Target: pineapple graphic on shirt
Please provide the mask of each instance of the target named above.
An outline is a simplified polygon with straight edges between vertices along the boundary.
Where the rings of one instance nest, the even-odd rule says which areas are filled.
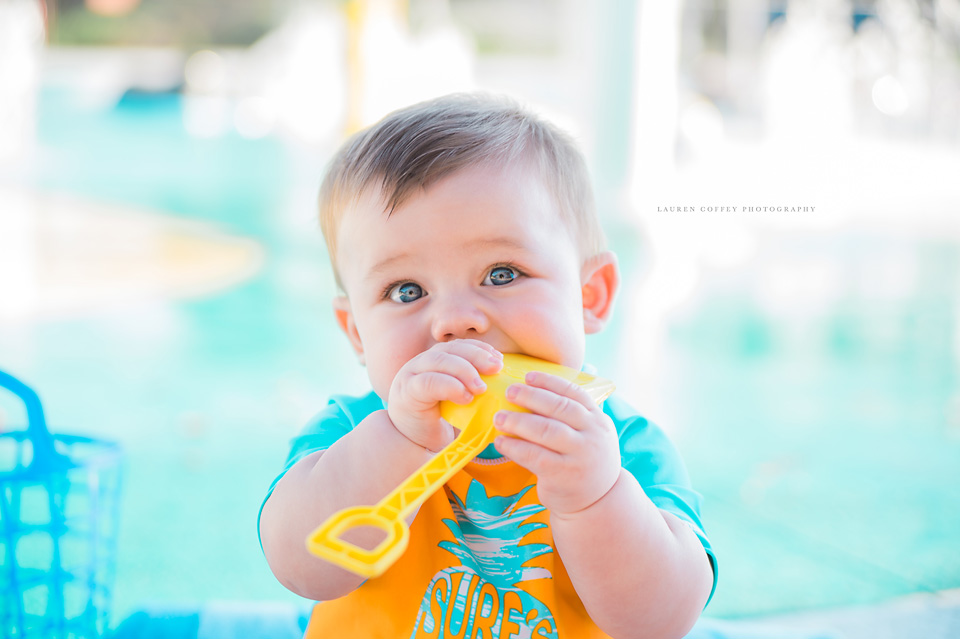
[[[451,503],[457,521],[445,519],[444,523],[453,534],[457,542],[443,541],[439,546],[456,557],[461,565],[444,569],[433,578],[420,605],[416,626],[410,638],[462,639],[557,638],[557,633],[553,615],[546,605],[518,586],[522,583],[538,579],[551,579],[552,575],[544,568],[527,565],[535,558],[554,551],[550,545],[539,543],[523,543],[524,537],[547,524],[527,520],[546,509],[540,503],[519,506],[520,499],[531,489],[530,485],[511,497],[488,496],[483,485],[474,480],[470,484],[464,501],[454,494]]]

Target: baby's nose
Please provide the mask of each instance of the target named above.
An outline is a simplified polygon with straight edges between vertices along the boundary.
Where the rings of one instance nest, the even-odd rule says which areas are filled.
[[[472,300],[465,297],[435,303],[435,312],[432,325],[432,336],[436,342],[445,342],[457,339],[475,337],[486,332],[490,325],[490,319],[486,311]]]

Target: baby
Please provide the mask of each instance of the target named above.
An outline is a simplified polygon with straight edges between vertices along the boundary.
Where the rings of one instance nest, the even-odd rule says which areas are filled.
[[[598,407],[579,386],[546,373],[533,373],[507,390],[509,400],[530,412],[499,411],[494,422],[503,435],[425,502],[411,521],[409,549],[382,576],[366,580],[306,552],[305,539],[316,526],[343,507],[375,503],[455,438],[455,429],[440,417],[439,401],[466,404],[486,388],[480,376],[500,371],[503,353],[520,353],[577,369],[584,365],[585,335],[601,331],[610,316],[619,281],[616,258],[605,249],[584,160],[567,135],[504,98],[459,94],[400,109],[347,141],[333,160],[320,193],[321,222],[340,292],[333,304],[337,320],[367,371],[373,392],[361,397],[334,396],[324,411],[294,440],[287,466],[272,486],[259,517],[264,554],[278,580],[292,591],[316,601],[307,637],[467,638],[556,637],[683,637],[698,617],[716,585],[715,559],[699,520],[699,496],[692,491],[682,460],[661,431],[614,396]],[[375,531],[365,530],[352,542],[371,548],[380,541]]]

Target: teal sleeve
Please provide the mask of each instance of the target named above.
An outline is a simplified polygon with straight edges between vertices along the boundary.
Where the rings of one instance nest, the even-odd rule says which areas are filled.
[[[358,397],[336,395],[331,398],[326,406],[291,442],[291,449],[283,469],[272,482],[262,503],[258,515],[258,537],[260,518],[264,505],[271,495],[277,483],[293,465],[309,454],[327,449],[340,438],[351,431],[371,413],[384,408],[382,400],[374,393]]]
[[[712,598],[717,582],[717,564],[715,555],[709,540],[704,531],[700,512],[702,497],[692,488],[686,468],[676,448],[661,429],[638,414],[624,402],[616,398],[611,398],[604,404],[604,411],[613,421],[617,429],[620,445],[622,466],[634,476],[652,502],[660,509],[679,518],[695,533],[703,546],[713,569],[713,584],[710,596]]]
[[[325,450],[343,436],[351,431],[371,413],[384,408],[382,400],[372,392],[360,397],[336,395],[329,400],[328,404],[291,442],[291,449],[283,472],[307,455],[320,450]]]

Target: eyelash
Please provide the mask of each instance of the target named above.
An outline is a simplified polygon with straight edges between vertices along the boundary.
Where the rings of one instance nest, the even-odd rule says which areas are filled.
[[[393,282],[385,286],[382,291],[380,297],[384,300],[390,299],[391,294],[393,290],[402,285],[408,283],[417,283],[412,280],[406,279],[401,279]]]
[[[514,263],[510,262],[504,262],[491,265],[486,272],[485,278],[493,271],[498,268],[509,268],[516,272],[517,277],[523,277],[527,274],[521,268]],[[380,295],[381,299],[389,299],[393,290],[399,286],[408,283],[417,283],[413,280],[407,279],[400,279],[392,282],[386,285],[382,290]]]

